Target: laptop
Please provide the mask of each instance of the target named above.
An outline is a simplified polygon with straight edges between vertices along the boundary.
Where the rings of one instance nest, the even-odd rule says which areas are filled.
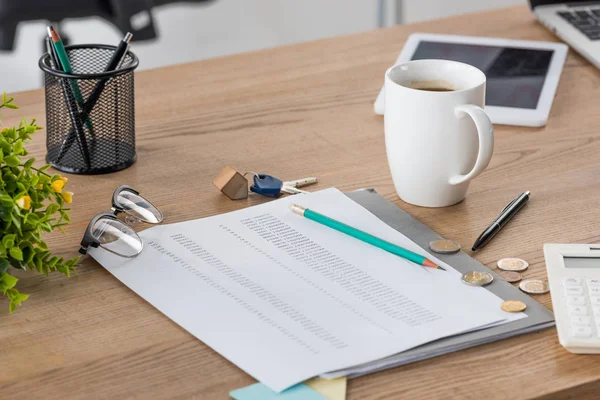
[[[529,0],[532,11],[538,20],[552,32],[557,36],[563,40],[598,68],[600,68],[600,0],[591,1],[538,0]]]

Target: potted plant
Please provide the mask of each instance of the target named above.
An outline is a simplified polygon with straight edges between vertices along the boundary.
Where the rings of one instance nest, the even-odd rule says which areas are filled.
[[[11,268],[25,270],[29,269],[47,275],[51,272],[59,272],[69,276],[74,270],[78,258],[66,260],[51,253],[41,234],[58,229],[62,231],[62,227],[70,222],[67,205],[72,202],[73,194],[64,190],[68,179],[56,174],[51,175],[47,171],[51,165],[35,168],[35,158],[27,158],[28,153],[24,145],[31,140],[31,135],[42,128],[36,125],[35,119],[29,121],[23,118],[18,127],[2,127],[0,119],[0,289],[9,301],[9,309],[11,313],[28,298],[27,294],[20,293],[16,287],[18,279],[11,275]],[[4,94],[0,103],[0,109],[18,109],[13,100]]]

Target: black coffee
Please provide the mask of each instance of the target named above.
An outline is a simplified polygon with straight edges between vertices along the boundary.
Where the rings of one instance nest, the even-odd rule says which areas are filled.
[[[428,91],[443,92],[447,92],[454,91],[454,89],[442,87],[413,87],[413,89]]]

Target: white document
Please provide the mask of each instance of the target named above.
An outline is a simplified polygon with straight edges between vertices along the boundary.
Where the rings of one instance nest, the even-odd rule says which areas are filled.
[[[292,196],[235,212],[202,219],[150,228],[141,233],[145,248],[135,259],[125,259],[101,249],[91,249],[90,254],[117,278],[179,325],[255,378],[277,392],[314,376],[383,358],[434,340],[492,324],[522,318],[526,314],[507,314],[500,309],[501,299],[484,289],[463,284],[457,271],[424,252],[420,247],[334,188],[314,193]],[[424,255],[444,266],[448,271],[427,269],[291,212],[288,207],[290,203],[296,203]]]

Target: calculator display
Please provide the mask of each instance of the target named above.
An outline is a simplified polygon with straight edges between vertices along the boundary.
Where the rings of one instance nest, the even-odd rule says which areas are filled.
[[[412,56],[412,60],[427,59],[442,59],[462,62],[477,67],[485,73],[487,81],[486,105],[491,106],[536,109],[554,51],[542,49],[502,47],[476,44],[447,43],[426,41],[421,41]]]
[[[565,268],[600,268],[600,257],[564,257]]]

